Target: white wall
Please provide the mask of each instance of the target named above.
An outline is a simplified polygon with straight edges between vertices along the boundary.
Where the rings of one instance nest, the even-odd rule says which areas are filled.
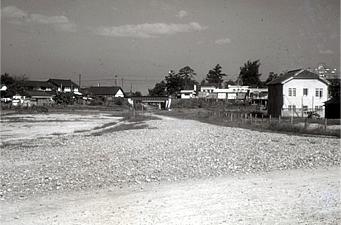
[[[124,97],[124,94],[120,88],[115,95],[115,97]]]
[[[316,105],[317,106],[324,106],[324,102],[328,100],[328,85],[323,82],[319,80],[315,79],[292,79],[292,80],[288,82],[283,85],[283,104],[282,108],[288,108],[290,104],[291,105],[295,105],[297,109],[299,109],[303,107],[302,106],[307,105],[309,110],[313,109],[314,110]],[[316,97],[315,94],[315,89],[317,88],[322,88],[323,90],[323,96],[321,97]],[[289,96],[289,88],[296,88],[296,96]],[[308,94],[307,96],[303,96],[303,90],[304,88],[308,88]],[[321,116],[324,117],[324,109],[323,112]]]

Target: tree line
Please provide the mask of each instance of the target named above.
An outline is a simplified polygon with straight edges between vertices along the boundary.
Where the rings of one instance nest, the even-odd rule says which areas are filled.
[[[207,72],[206,78],[201,81],[200,84],[201,86],[210,85],[214,86],[218,88],[226,88],[230,85],[243,85],[253,87],[260,87],[258,88],[266,87],[266,84],[272,80],[280,76],[280,75],[270,72],[269,76],[263,83],[260,79],[261,74],[259,73],[260,61],[258,60],[252,61],[248,60],[241,68],[240,66],[240,72],[238,77],[236,81],[230,80],[224,82],[224,78],[228,75],[222,72],[222,67],[218,64],[212,69]],[[195,80],[196,74],[194,70],[189,66],[185,66],[176,73],[172,69],[165,77],[162,81],[155,84],[154,88],[148,90],[150,96],[173,96],[178,94],[182,90],[189,89],[193,89],[193,85],[199,85],[199,83]]]

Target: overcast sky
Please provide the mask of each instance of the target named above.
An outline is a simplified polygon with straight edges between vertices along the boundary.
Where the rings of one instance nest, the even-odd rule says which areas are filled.
[[[224,0],[69,0],[1,0],[1,71],[16,75],[26,74],[30,79],[43,80],[50,78],[70,78],[78,83],[78,74],[82,73],[83,85],[93,85],[99,82],[103,85],[113,84],[114,73],[118,76],[119,85],[124,78],[124,89],[129,89],[132,82],[134,89],[144,92],[167,74],[169,70],[177,70],[189,64],[197,73],[199,82],[204,78],[208,71],[218,63],[223,67],[223,71],[229,75],[226,79],[235,79],[240,67],[248,60],[260,59],[262,78],[265,79],[270,71],[277,73],[297,68],[315,67],[322,62],[339,70],[340,64],[340,0],[334,0]]]

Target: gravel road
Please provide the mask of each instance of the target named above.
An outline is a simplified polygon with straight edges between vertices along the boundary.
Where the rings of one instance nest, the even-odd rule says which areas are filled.
[[[228,224],[285,224],[289,225],[300,224],[340,224],[341,220],[340,181],[340,168],[329,168],[327,169],[303,169],[276,171],[258,174],[233,176],[167,183],[159,185],[154,183],[144,185],[142,190],[135,191],[130,189],[115,190],[88,191],[61,195],[57,194],[30,200],[2,204],[1,225],[42,225],[73,224],[106,225],[110,224],[119,225],[152,224],[175,225],[183,224],[190,225],[203,224],[207,225]]]
[[[173,118],[161,117],[163,119],[146,121],[141,124],[123,123],[130,129],[112,132],[117,124],[105,128],[108,132],[94,133],[83,133],[75,135],[65,135],[53,137],[49,139],[35,139],[23,141],[20,145],[8,145],[1,147],[0,196],[3,201],[14,201],[57,193],[67,193],[71,191],[94,190],[110,187],[121,188],[154,182],[158,183],[196,178],[216,177],[221,175],[258,173],[258,172],[304,168],[316,168],[340,166],[340,140],[335,138],[317,137],[309,137],[253,131],[244,129],[222,127],[189,120],[181,120]],[[131,129],[135,126],[141,129]]]

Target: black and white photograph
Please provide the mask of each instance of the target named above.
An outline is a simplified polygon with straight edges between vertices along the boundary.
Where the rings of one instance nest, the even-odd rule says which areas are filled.
[[[256,225],[341,224],[341,161],[340,66],[340,0],[36,0],[0,0],[1,10],[0,153],[0,225]]]

